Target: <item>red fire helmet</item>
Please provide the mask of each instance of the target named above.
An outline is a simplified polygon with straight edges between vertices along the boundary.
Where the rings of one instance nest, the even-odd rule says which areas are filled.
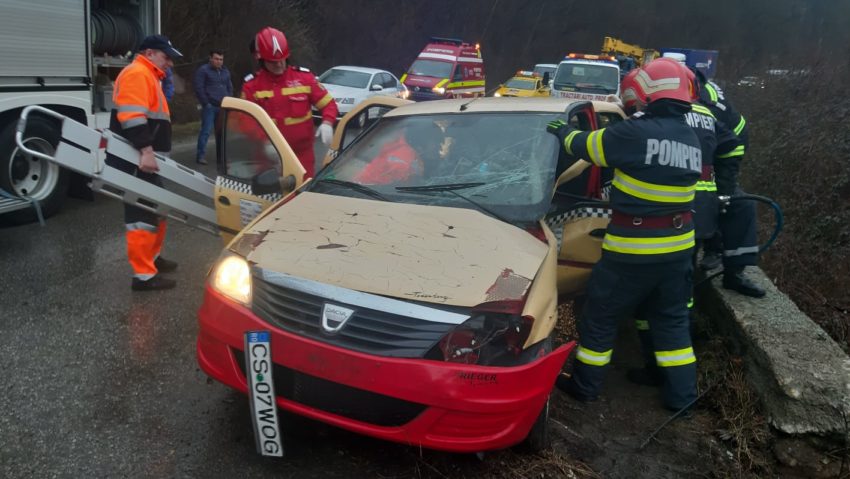
[[[290,54],[290,50],[285,35],[280,31],[271,27],[266,27],[258,32],[255,37],[254,46],[254,54],[257,59],[261,59],[267,61],[277,61],[286,60]]]
[[[693,76],[688,70],[673,59],[661,58],[651,62],[639,70],[634,78],[635,83],[640,87],[647,102],[651,103],[662,99],[671,99],[689,103],[695,99],[695,90]]]

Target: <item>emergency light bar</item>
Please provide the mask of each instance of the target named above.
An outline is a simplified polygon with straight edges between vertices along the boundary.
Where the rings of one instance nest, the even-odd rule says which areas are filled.
[[[585,54],[569,53],[565,58],[574,59],[599,60],[608,61],[616,61],[616,58],[613,56],[605,55]]]
[[[519,70],[517,72],[517,76],[535,77],[539,75],[531,71]]]

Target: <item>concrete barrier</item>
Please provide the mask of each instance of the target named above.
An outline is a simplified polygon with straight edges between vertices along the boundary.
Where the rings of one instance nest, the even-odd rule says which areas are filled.
[[[759,268],[751,267],[746,269],[749,277],[767,290],[767,297],[759,299],[749,298],[722,288],[720,277],[713,279],[711,286],[700,288],[697,301],[698,306],[732,342],[737,351],[744,359],[747,378],[760,396],[769,424],[779,431],[792,435],[816,435],[836,440],[845,445],[850,443],[850,362],[847,355],[823,330],[808,317],[783,293],[778,290]]]

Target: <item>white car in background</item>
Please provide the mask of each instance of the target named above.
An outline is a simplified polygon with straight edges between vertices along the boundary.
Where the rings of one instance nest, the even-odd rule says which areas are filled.
[[[407,88],[392,74],[387,71],[378,69],[353,66],[335,66],[324,72],[318,79],[333,96],[338,106],[340,118],[352,110],[352,108],[365,99],[376,96],[387,96],[407,99],[409,95]],[[356,124],[361,127],[365,126],[370,116],[370,110],[366,110],[357,119]],[[314,116],[319,117],[318,112],[314,110]]]

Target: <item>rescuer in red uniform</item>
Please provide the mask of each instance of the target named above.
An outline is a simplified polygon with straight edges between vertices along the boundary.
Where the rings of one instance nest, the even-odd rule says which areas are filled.
[[[247,80],[242,89],[242,98],[260,105],[270,116],[299,159],[306,171],[306,177],[314,177],[315,163],[313,148],[314,130],[311,105],[321,111],[323,122],[315,133],[327,146],[333,137],[333,128],[338,112],[338,108],[332,96],[308,69],[286,64],[290,51],[286,38],[282,32],[267,26],[255,35],[253,47],[254,55],[260,62],[260,68],[254,77]]]

